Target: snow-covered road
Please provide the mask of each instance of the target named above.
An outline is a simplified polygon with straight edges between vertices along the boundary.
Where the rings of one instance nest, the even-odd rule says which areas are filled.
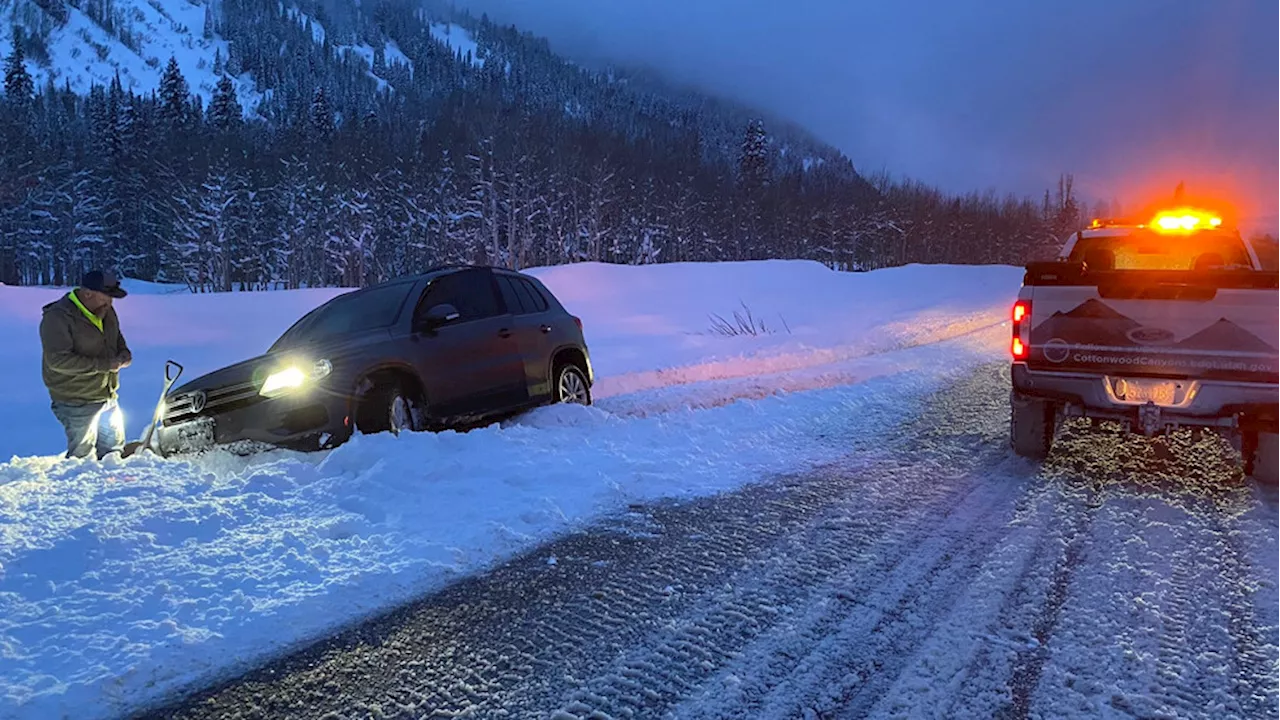
[[[822,468],[710,498],[634,506],[583,533],[570,535],[157,716],[168,718],[346,717],[416,718],[442,716],[543,718],[1126,717],[1233,718],[1275,717],[1277,710],[1277,503],[1275,490],[1243,479],[1220,440],[1183,433],[1166,440],[1106,437],[1079,425],[1067,429],[1050,461],[1037,469],[1007,451],[1007,369],[998,362],[949,384],[872,445],[852,433],[859,419],[830,420],[827,437],[857,452]]]

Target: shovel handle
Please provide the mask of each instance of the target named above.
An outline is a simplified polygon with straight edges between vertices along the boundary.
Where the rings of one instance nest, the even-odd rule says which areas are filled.
[[[174,361],[170,360],[166,362],[165,369],[165,378],[167,382],[171,383],[177,379],[182,373],[184,369],[182,365]],[[173,368],[176,368],[176,372],[173,372]]]

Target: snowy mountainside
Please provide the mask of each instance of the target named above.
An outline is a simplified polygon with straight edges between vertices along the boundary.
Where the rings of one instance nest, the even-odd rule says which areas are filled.
[[[556,108],[572,119],[631,127],[633,137],[647,136],[646,124],[676,127],[697,126],[708,162],[736,162],[743,126],[762,112],[694,89],[679,87],[642,69],[577,63],[554,52],[545,40],[468,15],[448,5],[390,1],[371,6],[350,0],[289,0],[276,4],[247,0],[0,0],[0,56],[8,56],[18,33],[37,90],[52,84],[85,96],[93,85],[108,87],[118,74],[123,90],[145,95],[157,89],[169,57],[174,57],[191,90],[207,107],[222,73],[231,78],[246,117],[286,118],[308,103],[317,83],[332,93],[337,82],[329,74],[343,67],[367,80],[365,89],[346,86],[362,96],[348,115],[366,115],[382,93],[434,93],[456,69],[428,68],[425,82],[415,76],[423,64],[455,63],[483,73],[489,60],[496,74],[511,82],[510,98],[519,86],[520,102],[530,108]],[[783,118],[767,117],[773,165],[782,173],[835,165],[846,179],[853,177],[851,164],[835,149]],[[308,26],[316,54],[296,47],[285,24]],[[424,50],[432,42],[448,50],[445,55]],[[467,93],[483,94],[481,86],[471,86]],[[305,77],[305,87],[293,86]]]
[[[108,87],[117,75],[124,90],[146,95],[157,88],[169,58],[173,56],[193,92],[207,105],[219,80],[214,68],[228,56],[228,42],[214,30],[215,0],[115,0],[111,3],[82,2],[83,9],[61,0],[0,0],[0,54],[7,56],[12,50],[15,31],[21,34],[27,67],[38,89],[51,83],[85,95],[93,85]],[[262,97],[250,72],[231,76],[241,105],[252,115]]]

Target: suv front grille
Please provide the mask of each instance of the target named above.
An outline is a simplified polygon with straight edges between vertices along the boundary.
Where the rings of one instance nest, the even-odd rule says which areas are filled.
[[[260,399],[257,386],[252,381],[234,385],[202,391],[187,392],[174,397],[167,406],[163,421],[166,426],[186,421],[199,416],[223,413],[251,405]],[[205,393],[204,406],[198,413],[195,409],[196,396],[201,392]]]

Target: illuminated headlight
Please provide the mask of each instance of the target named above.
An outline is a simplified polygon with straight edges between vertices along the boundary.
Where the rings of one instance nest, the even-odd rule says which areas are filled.
[[[277,396],[322,379],[332,373],[332,364],[327,360],[323,359],[315,362],[309,370],[305,370],[297,365],[293,365],[279,370],[268,375],[260,390],[260,395],[267,397]]]

